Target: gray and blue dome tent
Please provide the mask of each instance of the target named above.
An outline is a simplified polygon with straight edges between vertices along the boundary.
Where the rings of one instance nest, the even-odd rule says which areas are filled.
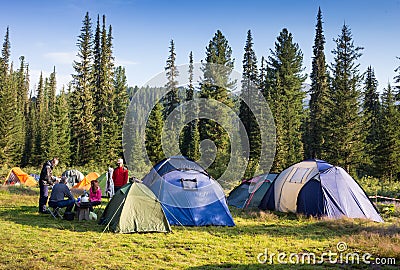
[[[252,208],[257,208],[269,187],[277,176],[277,174],[273,173],[269,173],[256,176],[250,179],[243,180],[242,183],[233,189],[229,194],[227,198],[228,205],[236,207],[241,209]]]
[[[235,226],[234,222],[227,205],[224,192],[220,185],[197,163],[182,156],[174,156],[163,160],[154,166],[148,174],[143,179],[143,183],[156,195],[162,206],[170,225],[197,226],[206,226],[210,225],[225,226]]]
[[[259,208],[263,210],[274,210],[284,212],[300,213],[309,216],[326,216],[332,218],[339,218],[343,217],[356,218],[364,218],[379,222],[383,222],[382,218],[363,190],[357,183],[343,168],[334,166],[322,160],[317,160],[311,159],[293,165],[281,172],[267,191],[260,203]]]

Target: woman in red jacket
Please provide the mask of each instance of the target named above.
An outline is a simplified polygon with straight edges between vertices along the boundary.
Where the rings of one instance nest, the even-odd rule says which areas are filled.
[[[118,167],[114,169],[112,179],[113,177],[114,187],[114,194],[124,185],[128,182],[128,171],[123,165],[123,159],[118,159],[117,163],[118,165]]]

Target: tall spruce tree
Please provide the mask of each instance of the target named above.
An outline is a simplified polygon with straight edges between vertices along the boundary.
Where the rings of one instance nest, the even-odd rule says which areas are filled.
[[[149,159],[153,165],[161,161],[164,157],[163,149],[162,147],[161,136],[163,128],[163,107],[161,102],[157,102],[151,112],[148,120],[146,124],[145,139],[147,155],[148,155]]]
[[[103,15],[102,23],[101,40],[100,83],[99,93],[98,94],[99,100],[98,100],[100,108],[95,108],[98,113],[95,113],[95,119],[97,123],[98,140],[98,146],[97,159],[101,164],[105,165],[118,158],[120,147],[117,141],[119,132],[117,122],[117,117],[114,111],[113,106],[115,96],[114,93],[114,65],[112,51],[112,29],[110,25],[108,33],[107,32],[105,15]],[[108,155],[103,154],[108,152]]]
[[[72,163],[75,164],[83,165],[93,160],[96,154],[95,147],[96,139],[95,141],[94,113],[93,115],[94,108],[93,101],[92,68],[93,49],[92,44],[92,24],[88,12],[87,12],[83,21],[83,25],[81,29],[81,33],[78,37],[77,45],[79,50],[78,53],[78,61],[74,61],[73,65],[75,72],[73,76],[74,91],[73,91],[70,103],[72,108],[71,117],[73,131],[72,144],[72,148],[76,153],[72,158]]]
[[[47,154],[50,157],[58,156],[59,142],[59,136],[58,129],[56,124],[57,120],[55,113],[56,107],[56,72],[54,67],[53,71],[50,75],[48,82],[47,88],[48,88],[47,94],[48,106],[46,116],[47,114],[46,121],[47,125],[46,144],[45,146]],[[63,162],[65,160],[60,160]]]
[[[52,122],[57,135],[57,146],[54,151],[51,156],[57,156],[65,167],[70,165],[71,152],[70,145],[70,140],[71,136],[70,127],[69,108],[68,103],[68,96],[63,87],[59,95],[57,96],[55,105],[53,110],[53,114],[54,122]]]
[[[400,123],[400,113],[396,106],[395,97],[391,86],[389,83],[382,95],[382,111],[380,123],[380,142],[378,150],[379,172],[382,177],[386,177],[392,180],[399,177],[400,171]]]
[[[364,85],[363,111],[364,121],[363,127],[366,134],[366,141],[365,139],[366,147],[366,157],[363,162],[367,164],[365,171],[370,175],[376,175],[375,173],[377,170],[378,165],[376,152],[379,146],[379,129],[380,107],[379,94],[377,89],[378,83],[373,69],[370,65],[367,70]]]
[[[343,25],[341,33],[337,39],[335,39],[336,47],[332,52],[334,55],[334,61],[331,65],[332,75],[332,81],[329,96],[329,120],[326,124],[328,137],[324,140],[324,149],[325,155],[323,158],[333,163],[343,167],[348,171],[353,173],[362,158],[364,151],[364,135],[362,127],[363,122],[360,105],[360,85],[362,77],[359,73],[359,64],[356,62],[361,55],[362,47],[355,47],[350,29],[347,25]]]
[[[176,66],[176,57],[174,41],[170,40],[169,55],[167,60],[165,69],[167,78],[167,83],[165,87],[168,93],[165,98],[164,113],[165,118],[178,106],[180,102],[178,92],[178,83],[177,79],[179,75],[178,70]]]
[[[306,158],[321,158],[323,150],[322,147],[325,135],[324,134],[325,129],[324,125],[326,121],[330,121],[327,118],[327,101],[329,89],[328,80],[327,64],[326,63],[324,50],[325,42],[325,38],[323,32],[323,28],[322,13],[320,7],[317,16],[316,32],[314,42],[313,48],[312,71],[310,75],[311,83],[309,107],[310,113],[306,129],[305,148],[305,154]]]
[[[204,66],[202,67],[203,75],[200,84],[200,98],[212,99],[222,103],[231,108],[233,107],[233,103],[230,91],[234,86],[236,82],[229,79],[234,66],[234,60],[232,57],[232,50],[227,40],[220,30],[218,30],[206,48],[206,56]],[[214,161],[208,170],[215,178],[219,178],[225,170],[229,161],[230,153],[230,145],[229,136],[222,126],[225,123],[220,123],[207,119],[200,119],[200,137],[201,141],[206,140],[210,140],[215,144],[216,152],[214,148],[202,149],[202,156],[208,159],[215,157]],[[228,118],[228,113],[224,108],[217,112],[222,122],[225,122],[227,127],[231,124]],[[211,114],[215,114],[215,112],[208,112]],[[209,160],[204,161],[209,163]]]
[[[397,85],[395,86],[397,90],[396,96],[396,100],[399,101],[400,99],[400,64],[394,71],[398,74],[394,77],[394,81]],[[400,57],[398,57],[396,58],[400,60]]]
[[[46,113],[46,101],[45,84],[42,72],[39,77],[39,80],[36,92],[36,98],[34,102],[35,106],[34,107],[35,112],[34,114],[35,116],[33,125],[34,127],[34,148],[33,146],[34,151],[32,157],[32,162],[34,165],[38,165],[44,161],[47,157],[45,150],[45,146],[46,134],[47,130],[45,126],[46,125],[45,121]]]
[[[35,152],[35,145],[36,131],[35,127],[36,119],[36,105],[35,98],[32,97],[32,91],[29,98],[26,115],[27,115],[26,120],[25,144],[24,159],[22,165],[22,166],[33,165],[37,165],[34,159]]]
[[[261,138],[260,129],[253,111],[257,104],[253,104],[258,101],[256,93],[258,90],[259,78],[257,64],[257,59],[253,47],[253,38],[250,30],[248,30],[247,35],[246,43],[244,48],[242,80],[241,98],[239,112],[239,117],[245,128],[250,148],[249,151],[249,162],[245,174],[245,178],[251,177],[255,171],[260,157],[261,147]]]
[[[303,70],[302,64],[303,60],[303,55],[297,43],[294,43],[292,35],[285,27],[280,33],[275,44],[275,49],[268,58],[267,79],[268,83],[267,94],[275,121],[276,131],[276,154],[272,169],[276,171],[280,171],[292,164],[302,160],[303,156],[302,130],[301,129],[304,118],[303,100],[306,95],[301,88],[306,76],[302,74]]]
[[[181,146],[181,151],[183,155],[188,157],[194,160],[199,160],[200,156],[199,148],[200,142],[200,138],[198,126],[198,107],[194,104],[193,108],[187,111],[187,118],[190,119],[194,118],[195,120],[190,121],[183,129],[183,135]],[[194,95],[193,74],[194,70],[193,59],[193,55],[191,51],[189,57],[189,71],[188,69],[189,77],[189,82],[188,87],[186,91],[186,102],[190,102],[190,101],[194,100]]]
[[[122,136],[122,129],[124,122],[126,111],[129,104],[128,88],[126,75],[125,72],[125,68],[119,66],[115,69],[114,76],[114,81],[115,97],[113,103],[113,110],[116,114],[117,134],[116,143],[115,148],[116,146],[116,153],[118,157],[123,157]]]

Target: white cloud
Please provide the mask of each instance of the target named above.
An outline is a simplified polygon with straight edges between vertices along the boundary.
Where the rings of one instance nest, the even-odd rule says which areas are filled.
[[[44,54],[44,57],[54,62],[54,64],[68,64],[72,65],[73,62],[76,58],[76,52],[51,52]]]
[[[117,59],[115,61],[115,66],[123,66],[136,65],[140,63],[137,62],[129,60]]]

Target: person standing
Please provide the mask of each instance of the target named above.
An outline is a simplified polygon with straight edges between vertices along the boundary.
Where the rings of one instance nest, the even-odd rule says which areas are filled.
[[[118,159],[117,164],[118,166],[114,169],[112,178],[114,183],[114,194],[117,193],[118,190],[128,182],[128,171],[123,165],[123,159]]]
[[[56,157],[55,156],[52,160],[48,160],[48,161],[44,163],[40,174],[39,183],[40,190],[39,205],[39,213],[47,214],[49,213],[46,208],[47,203],[48,199],[48,193],[49,185],[50,187],[53,183],[53,171],[54,167],[58,165],[59,161],[60,160]]]

